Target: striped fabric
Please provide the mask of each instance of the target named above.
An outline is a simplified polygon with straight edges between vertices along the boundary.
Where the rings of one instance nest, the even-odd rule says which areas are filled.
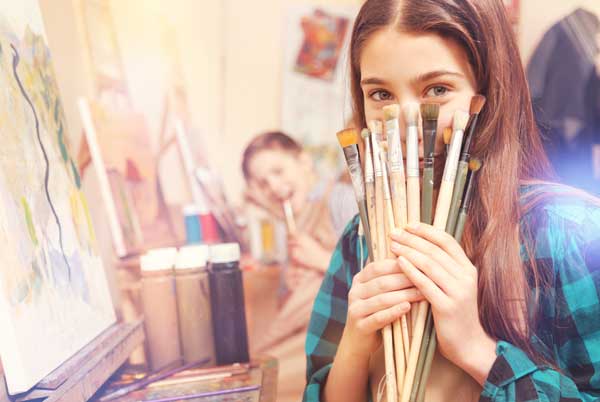
[[[507,342],[500,340],[497,345],[497,358],[484,385],[480,400],[486,402],[569,401],[600,401],[600,206],[565,192],[562,187],[549,185],[542,190],[554,193],[549,199],[522,217],[521,227],[526,223],[533,235],[527,241],[535,247],[536,263],[548,268],[544,271],[552,285],[545,289],[531,289],[539,293],[542,318],[531,343],[539,350],[552,358],[559,370],[536,364],[521,350]],[[347,226],[333,254],[330,265],[314,304],[306,342],[307,366],[307,383],[303,401],[319,401],[322,388],[331,367],[346,320],[348,294],[353,278],[366,261],[366,246],[363,238],[357,235],[358,217],[355,217]],[[364,401],[371,400],[367,393]],[[527,195],[527,187],[521,193]]]

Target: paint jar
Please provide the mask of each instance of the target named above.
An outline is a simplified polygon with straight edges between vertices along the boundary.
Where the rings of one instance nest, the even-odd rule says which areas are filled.
[[[175,274],[177,294],[177,302],[179,321],[179,330],[184,363],[190,363],[208,359],[207,366],[214,366],[216,363],[212,327],[209,285],[207,262],[209,253],[208,246],[198,245],[182,247],[179,251],[175,268]]]
[[[177,253],[175,248],[151,250],[140,258],[142,280],[141,281],[141,292],[148,361],[151,370],[156,371],[181,360],[175,284],[173,269]]]
[[[247,331],[242,274],[239,266],[240,248],[236,242],[210,246],[210,266],[209,270],[211,301],[211,307],[217,364],[222,365],[249,362]]]

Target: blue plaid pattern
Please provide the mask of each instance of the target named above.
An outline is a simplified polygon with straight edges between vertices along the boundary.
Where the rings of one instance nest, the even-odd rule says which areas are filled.
[[[500,340],[497,346],[497,358],[484,385],[480,400],[484,402],[519,402],[540,401],[553,402],[600,401],[600,205],[570,194],[563,187],[547,184],[543,190],[554,193],[550,199],[523,216],[521,222],[532,228],[530,239],[525,239],[533,244],[537,262],[548,269],[552,286],[546,289],[531,289],[539,293],[542,317],[531,343],[541,351],[551,356],[559,370],[535,364],[523,351],[507,342]],[[330,369],[345,325],[347,310],[347,298],[353,277],[366,262],[366,245],[363,237],[358,235],[358,217],[355,217],[347,226],[333,254],[329,268],[315,301],[306,341],[307,367],[307,383],[303,401],[315,402],[320,400],[320,394]],[[527,187],[521,192],[526,197]],[[365,395],[365,400],[371,400],[370,395]]]

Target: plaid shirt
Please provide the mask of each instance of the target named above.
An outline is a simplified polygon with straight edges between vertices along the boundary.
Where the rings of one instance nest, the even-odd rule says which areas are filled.
[[[553,286],[540,292],[540,308],[542,316],[539,327],[534,330],[533,345],[541,351],[550,354],[560,371],[544,366],[536,365],[523,351],[507,342],[499,340],[496,351],[497,358],[484,385],[480,401],[509,402],[544,401],[600,401],[600,207],[571,195],[559,195],[560,187],[549,185],[548,190],[557,193],[550,201],[532,210],[522,218],[522,223],[527,221],[532,229],[536,253],[536,261],[549,269]],[[321,391],[331,367],[345,324],[348,304],[347,298],[353,277],[366,262],[366,245],[363,237],[357,233],[359,219],[355,217],[347,227],[335,250],[328,270],[314,304],[306,341],[307,367],[307,383],[303,401],[319,401]],[[365,395],[365,400],[371,400],[370,395]]]

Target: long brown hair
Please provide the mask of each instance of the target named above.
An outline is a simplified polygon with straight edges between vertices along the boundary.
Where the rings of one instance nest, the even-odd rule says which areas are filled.
[[[465,251],[479,270],[479,316],[483,327],[493,337],[511,342],[525,351],[536,361],[549,360],[532,346],[530,336],[538,311],[538,304],[532,295],[528,285],[543,286],[540,268],[535,264],[534,251],[529,249],[528,261],[524,262],[520,255],[519,221],[524,212],[519,206],[519,186],[523,181],[546,180],[551,178],[551,171],[535,123],[527,83],[511,28],[500,0],[367,0],[362,7],[355,22],[350,48],[351,84],[356,127],[365,127],[363,95],[361,87],[360,56],[365,43],[378,30],[391,27],[410,33],[434,33],[453,40],[463,48],[471,65],[477,85],[477,91],[487,97],[487,103],[479,120],[478,135],[471,152],[485,161],[479,175],[477,190],[463,240]]]

